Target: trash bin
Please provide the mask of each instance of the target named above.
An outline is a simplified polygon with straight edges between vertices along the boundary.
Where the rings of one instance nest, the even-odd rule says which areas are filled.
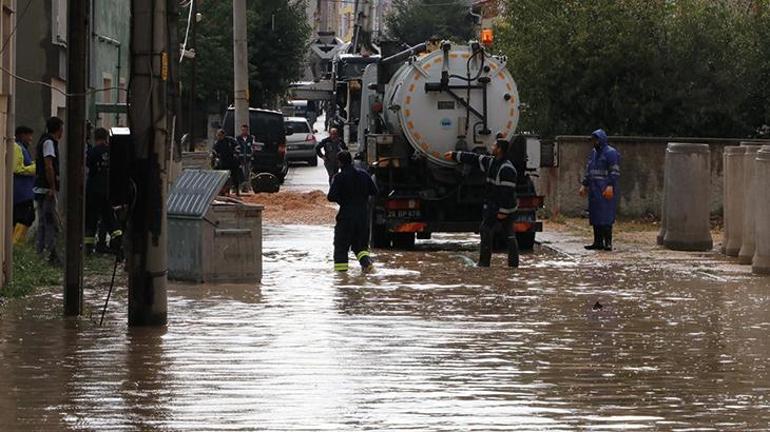
[[[667,148],[664,199],[665,205],[666,229],[663,241],[665,247],[672,250],[689,251],[705,251],[713,249],[713,243],[710,232],[710,150],[708,144],[669,143]]]
[[[745,192],[745,196],[743,214],[743,229],[742,242],[738,257],[738,264],[751,265],[755,251],[755,229],[754,225],[755,221],[756,201],[756,189],[754,176],[757,153],[763,146],[749,142],[745,142],[740,145],[746,148],[746,152],[744,156],[744,180],[743,187]]]
[[[182,152],[182,169],[197,169],[201,170],[210,168],[211,164],[211,154],[208,152],[203,152],[198,151],[194,152]]]
[[[257,282],[262,279],[262,206],[250,205],[231,198],[216,196],[228,180],[229,173],[225,171],[199,170],[184,170],[175,183],[169,195],[168,204],[168,249],[169,279],[196,282]]]
[[[770,275],[770,145],[765,145],[757,154],[755,161],[754,169],[756,198],[755,206],[755,253],[753,261],[752,269],[754,273]]]
[[[736,257],[739,253],[743,240],[745,189],[744,171],[746,147],[742,146],[730,146],[724,148],[723,155],[724,178],[723,197],[724,235],[721,251],[726,255]]]

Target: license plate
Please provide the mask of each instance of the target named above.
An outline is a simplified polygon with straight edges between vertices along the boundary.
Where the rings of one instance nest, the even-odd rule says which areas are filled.
[[[300,146],[296,145],[291,145],[287,146],[287,149],[290,150],[296,150],[300,149]]]
[[[389,210],[386,215],[390,218],[420,218],[421,214],[419,210]]]

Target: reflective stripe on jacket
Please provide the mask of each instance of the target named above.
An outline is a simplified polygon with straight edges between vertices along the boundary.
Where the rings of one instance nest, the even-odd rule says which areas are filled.
[[[492,156],[487,156],[469,152],[454,152],[453,157],[456,161],[473,166],[478,166],[480,170],[486,174],[486,178],[487,186],[485,196],[485,207],[486,211],[510,215],[515,212],[517,207],[516,192],[516,185],[517,173],[515,168],[509,160],[505,159],[498,159]]]

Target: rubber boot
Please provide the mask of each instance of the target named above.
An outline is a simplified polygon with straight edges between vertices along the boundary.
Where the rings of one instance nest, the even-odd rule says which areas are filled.
[[[492,229],[482,228],[480,234],[481,239],[480,244],[480,257],[477,266],[480,267],[490,267],[491,263],[492,249],[493,248],[494,232]]]
[[[603,250],[608,251],[613,251],[612,240],[613,235],[612,230],[612,225],[608,225],[603,227]]]
[[[593,244],[584,246],[585,250],[600,250],[604,248],[604,245],[602,239],[602,234],[601,227],[594,225],[593,227],[594,239]]]
[[[519,248],[516,236],[512,235],[508,237],[508,266],[512,268],[519,268]]]
[[[25,225],[21,224],[17,224],[14,226],[13,237],[13,245],[17,245],[22,243],[26,238],[27,233],[29,228]]]
[[[373,273],[375,270],[372,259],[371,260],[370,254],[368,250],[364,250],[357,253],[356,257],[360,263],[361,269],[363,274]]]

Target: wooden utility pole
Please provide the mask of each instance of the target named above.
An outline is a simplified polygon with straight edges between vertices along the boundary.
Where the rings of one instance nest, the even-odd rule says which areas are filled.
[[[238,133],[242,124],[249,124],[248,78],[248,63],[246,9],[246,0],[233,0],[233,26],[234,94],[234,134]]]
[[[89,0],[70,0],[68,12],[68,72],[67,87],[69,95],[67,101],[66,148],[67,152],[66,163],[65,195],[64,199],[65,209],[65,229],[64,316],[76,316],[81,314],[83,299],[82,293],[83,267],[84,203],[84,158],[86,137],[88,64],[89,28]]]
[[[177,62],[178,51],[170,24],[175,18],[176,0],[132,0],[131,31],[131,74],[129,90],[129,125],[132,133],[133,147],[130,170],[130,179],[135,196],[128,223],[127,260],[129,275],[129,326],[165,325],[167,321],[167,220],[166,215],[167,177],[173,134],[173,113],[177,104],[168,96],[176,93],[172,70]]]

